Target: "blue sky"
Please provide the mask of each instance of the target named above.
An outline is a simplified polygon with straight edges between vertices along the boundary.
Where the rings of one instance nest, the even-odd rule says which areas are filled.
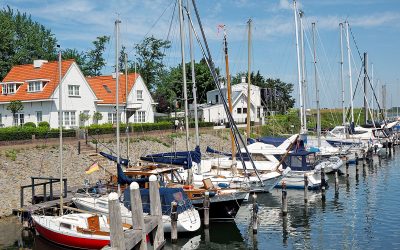
[[[360,53],[368,52],[370,65],[374,64],[374,86],[379,81],[380,85],[387,84],[387,106],[400,105],[400,100],[396,97],[400,93],[399,54],[400,28],[400,0],[306,0],[297,2],[305,14],[304,22],[306,30],[306,62],[308,89],[307,102],[309,107],[315,107],[313,68],[311,53],[311,22],[316,22],[317,30],[317,48],[322,107],[339,107],[341,87],[339,77],[340,48],[339,43],[339,22],[348,20]],[[179,27],[176,12],[170,29],[175,0],[112,0],[108,1],[80,0],[0,0],[2,7],[10,6],[15,9],[31,14],[32,18],[50,28],[63,48],[75,48],[84,52],[92,47],[91,43],[97,36],[106,35],[111,36],[111,41],[107,48],[105,55],[108,65],[103,73],[109,73],[114,62],[114,22],[118,15],[121,20],[120,33],[121,43],[128,48],[130,58],[134,58],[133,46],[146,36],[153,35],[158,38],[169,39],[173,42],[165,60],[168,65],[177,65],[180,61]],[[259,70],[264,76],[281,79],[295,84],[295,97],[297,98],[296,56],[292,0],[202,0],[197,2],[205,31],[217,66],[223,68],[222,33],[217,30],[219,23],[227,26],[231,74],[247,70],[247,37],[246,23],[249,18],[253,19],[252,70]],[[357,50],[352,37],[351,40],[352,56],[354,60],[352,69],[354,87],[357,81],[358,71],[361,65]],[[347,65],[347,57],[345,52],[345,85],[349,85]],[[363,97],[358,90],[356,101],[356,105],[360,105]],[[198,48],[195,53],[197,61],[202,57]],[[349,92],[346,88],[346,106],[349,102]]]

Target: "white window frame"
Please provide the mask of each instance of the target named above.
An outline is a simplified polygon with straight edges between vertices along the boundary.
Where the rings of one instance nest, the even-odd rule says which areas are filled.
[[[76,111],[63,111],[63,126],[76,126]]]
[[[24,114],[25,113],[15,113],[13,117],[14,125],[16,126],[20,126],[24,124],[25,123]]]
[[[143,90],[137,90],[136,92],[137,96],[137,100],[143,100]]]
[[[134,123],[145,123],[146,121],[146,111],[136,111],[134,114]]]
[[[32,81],[28,82],[28,92],[38,92],[42,91],[43,87],[43,82],[41,81]]]
[[[117,120],[116,113],[117,112],[108,112],[108,123],[110,123],[115,124]]]
[[[80,90],[79,92],[80,85],[68,85],[68,96],[80,96]]]

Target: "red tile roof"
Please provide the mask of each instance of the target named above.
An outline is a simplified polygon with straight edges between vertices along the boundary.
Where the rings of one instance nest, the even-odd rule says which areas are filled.
[[[116,80],[110,75],[108,76],[87,77],[86,79],[95,94],[97,98],[101,100],[98,104],[116,104]],[[125,74],[119,74],[119,103],[126,103],[126,87]],[[136,80],[140,75],[133,73],[128,75],[128,95],[132,89]]]
[[[0,94],[0,102],[7,102],[15,100],[19,100],[24,101],[46,99],[50,98],[59,83],[58,68],[58,61],[43,63],[40,68],[34,68],[33,64],[22,65],[14,66],[6,76],[3,80],[3,82],[23,82],[23,84],[19,86],[15,94],[8,94],[6,95]],[[28,84],[27,80],[33,80],[35,79],[48,79],[49,81],[44,87],[42,91],[32,93],[28,92]],[[62,76],[64,76],[74,61],[75,60],[66,60],[62,62]],[[0,93],[3,91],[0,87]]]

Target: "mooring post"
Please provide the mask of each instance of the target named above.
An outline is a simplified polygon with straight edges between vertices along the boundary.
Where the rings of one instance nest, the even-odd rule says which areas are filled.
[[[346,161],[345,165],[346,169],[346,178],[350,177],[349,176],[349,163],[346,156]]]
[[[95,145],[95,149],[96,151],[94,152],[98,153],[98,142],[96,139],[95,143],[96,141]]]
[[[78,141],[78,155],[80,155],[81,151],[81,143],[82,142]]]
[[[45,182],[43,185],[43,201],[46,202],[47,200],[47,193],[46,186],[47,186]]]
[[[287,204],[287,196],[286,185],[283,181],[282,186],[282,214],[283,216],[287,216],[288,209]]]
[[[158,220],[158,224],[157,229],[153,231],[154,248],[157,249],[165,244],[164,234],[162,216],[161,205],[159,191],[159,186],[156,175],[151,175],[149,179],[149,183],[150,203],[150,214],[153,216],[157,216]]]
[[[32,197],[31,204],[35,204],[35,181],[34,177],[31,177],[31,186],[32,184],[31,189],[31,193]]]
[[[325,194],[326,184],[325,177],[324,168],[322,168],[321,171],[321,190],[322,200],[325,200]]]
[[[355,162],[357,166],[359,164],[359,160],[358,153],[355,153]]]
[[[207,191],[206,193],[205,191],[203,204],[204,216],[204,227],[207,228],[209,227],[209,213],[210,201],[209,192]]]
[[[20,203],[21,209],[24,205],[24,190],[22,186],[20,189]]]
[[[259,208],[257,202],[257,196],[255,193],[252,195],[253,199],[252,223],[253,234],[257,234],[258,228],[258,210]]]
[[[172,201],[171,204],[171,213],[170,217],[171,221],[171,241],[172,243],[176,243],[178,241],[177,224],[178,217],[177,210],[177,203],[174,201]]]
[[[308,177],[305,173],[304,175],[304,202],[307,203],[308,201]]]
[[[66,198],[67,196],[68,189],[66,188],[68,187],[67,184],[67,179],[64,179],[63,182],[64,187],[63,190],[64,192],[63,197]]]
[[[125,242],[123,230],[121,214],[120,207],[120,202],[118,198],[118,194],[114,192],[113,192],[109,194],[108,198],[110,227],[110,245],[112,249],[120,250],[125,249]]]
[[[140,204],[142,204],[141,196],[140,193],[139,184],[133,181],[130,185],[130,204],[131,208],[132,224],[132,228],[135,230],[141,230],[142,234],[141,243],[140,241],[139,249],[143,250],[147,250],[146,236],[144,218],[142,207]]]

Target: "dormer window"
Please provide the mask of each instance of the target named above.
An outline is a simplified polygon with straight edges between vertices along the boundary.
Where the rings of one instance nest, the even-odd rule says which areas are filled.
[[[79,91],[79,87],[81,86],[77,85],[68,85],[68,95],[71,96],[80,96]]]
[[[3,83],[2,86],[2,94],[4,95],[11,94],[15,94],[18,89],[18,88],[22,83],[17,82],[19,83],[13,82],[15,83]]]
[[[41,81],[30,81],[32,82],[28,82],[28,92],[38,92],[42,91],[43,87],[43,82]]]

